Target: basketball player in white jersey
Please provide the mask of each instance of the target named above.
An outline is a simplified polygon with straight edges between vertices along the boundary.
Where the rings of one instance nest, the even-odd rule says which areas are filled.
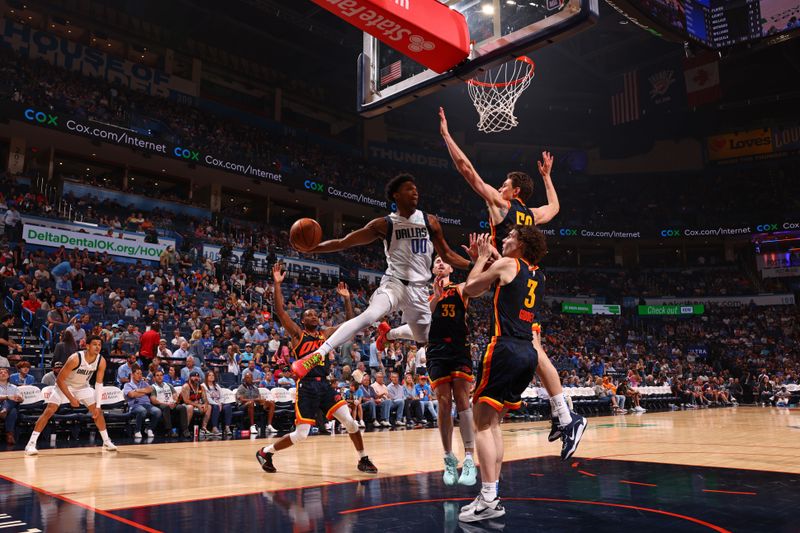
[[[71,355],[67,360],[56,381],[56,385],[47,401],[48,405],[37,421],[33,432],[25,449],[25,455],[37,455],[38,451],[36,447],[37,440],[41,432],[46,426],[49,420],[66,399],[72,407],[79,407],[82,402],[88,409],[102,437],[103,442],[102,449],[109,451],[117,451],[116,447],[109,438],[100,404],[106,365],[105,359],[100,355],[103,340],[98,336],[92,336],[87,339],[86,350],[79,351]]]
[[[419,343],[426,343],[431,319],[428,287],[431,276],[432,257],[435,252],[453,267],[467,270],[471,262],[452,250],[446,242],[438,219],[417,209],[419,196],[413,175],[399,174],[386,185],[386,197],[389,203],[395,203],[398,210],[384,217],[373,219],[364,227],[349,234],[343,238],[330,240],[321,243],[308,253],[324,253],[341,251],[352,247],[366,245],[380,239],[384,240],[387,268],[379,287],[372,295],[369,306],[363,313],[345,323],[313,353],[295,362],[291,368],[300,378],[321,361],[328,353],[356,335],[360,331],[394,311],[402,310],[404,322],[409,326],[414,340]]]
[[[554,158],[547,152],[543,152],[543,162],[537,162],[539,172],[544,182],[548,204],[534,208],[527,207],[524,202],[529,199],[533,191],[533,183],[530,177],[522,172],[511,172],[498,190],[485,183],[465,154],[450,135],[444,110],[440,107],[439,112],[441,134],[455,166],[473,190],[484,199],[489,213],[492,244],[499,250],[503,241],[515,225],[539,225],[547,223],[556,216],[560,208],[558,198],[550,175]],[[562,460],[568,460],[575,452],[587,424],[586,419],[569,410],[558,373],[546,354],[539,358],[536,374],[542,382],[550,397],[552,421],[548,440],[552,442],[562,438]],[[390,334],[388,338],[395,338]]]

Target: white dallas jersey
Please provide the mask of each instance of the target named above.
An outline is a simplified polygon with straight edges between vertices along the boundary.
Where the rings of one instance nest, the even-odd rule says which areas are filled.
[[[408,218],[402,217],[396,211],[385,217],[388,223],[387,236],[384,243],[387,265],[386,275],[410,282],[428,282],[432,276],[431,271],[434,249],[426,216],[421,210],[417,210]]]
[[[90,385],[94,386],[94,379],[101,357],[99,354],[92,363],[88,363],[86,359],[85,351],[77,351],[78,362],[78,366],[66,377],[65,381],[68,386],[73,389],[78,389],[86,387]]]

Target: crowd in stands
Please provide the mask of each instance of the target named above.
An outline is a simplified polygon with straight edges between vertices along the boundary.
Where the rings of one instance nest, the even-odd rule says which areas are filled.
[[[0,52],[0,97],[18,103],[70,114],[81,119],[91,119],[137,131],[142,135],[225,156],[230,160],[242,160],[298,178],[317,180],[381,199],[383,184],[393,174],[410,169],[375,163],[356,154],[356,150],[325,147],[302,137],[280,136],[263,129],[186,105],[147,95],[119,86],[64,70],[40,60],[23,59],[10,49]],[[714,228],[721,225],[746,226],[762,220],[794,220],[800,213],[800,186],[790,176],[797,161],[779,160],[749,167],[723,168],[694,175],[683,174],[647,177],[647,187],[641,187],[642,176],[604,176],[600,178],[558,180],[558,168],[555,181],[561,201],[559,224],[564,227],[629,230],[637,231],[650,226],[657,228]],[[422,208],[444,216],[461,217],[465,212],[484,213],[484,205],[452,170],[435,172],[416,168],[422,184]],[[533,205],[544,201],[543,187],[536,187],[536,197],[529,202]],[[726,202],[717,202],[719,191],[724,188],[728,193]],[[499,183],[503,175],[486,175],[488,181]],[[179,194],[170,200],[187,202],[188,198]],[[603,187],[595,186],[602,178]]]

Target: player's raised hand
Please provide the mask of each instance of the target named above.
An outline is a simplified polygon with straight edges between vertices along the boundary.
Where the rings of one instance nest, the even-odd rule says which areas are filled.
[[[438,276],[434,281],[433,285],[434,295],[434,299],[437,300],[443,299],[442,298],[444,286],[444,279]]]
[[[537,161],[538,169],[542,177],[549,176],[552,169],[553,163],[553,157],[551,153],[547,151],[542,151],[542,161]]]
[[[282,283],[285,278],[286,273],[283,269],[283,264],[279,262],[276,262],[273,267],[273,279],[275,283]]]
[[[478,235],[477,233],[471,233],[469,237],[469,247],[462,245],[462,247],[473,262],[477,259],[478,255],[477,243]]]
[[[440,133],[443,137],[449,135],[448,125],[445,113],[443,107],[439,107],[440,129]]]
[[[478,236],[477,242],[478,256],[487,260],[491,258],[493,254],[493,250],[496,252],[491,242],[490,235],[485,233]]]
[[[346,283],[344,282],[339,282],[339,283],[336,290],[337,294],[344,298],[350,298],[351,295],[348,287]]]

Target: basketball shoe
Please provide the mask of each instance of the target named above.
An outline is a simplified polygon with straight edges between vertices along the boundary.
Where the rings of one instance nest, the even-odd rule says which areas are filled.
[[[366,455],[360,459],[357,467],[359,471],[370,473],[377,473],[378,470]]]
[[[548,442],[553,442],[561,438],[562,434],[562,429],[559,425],[559,421],[557,417],[551,417],[551,430],[548,436]]]
[[[317,352],[315,352],[294,362],[291,366],[292,372],[296,375],[296,379],[299,380],[303,378],[310,370],[324,362],[324,356]]]
[[[575,452],[580,442],[585,429],[587,425],[586,419],[580,415],[572,412],[572,421],[562,428],[562,446],[561,457],[562,461],[568,460]]]
[[[264,452],[263,449],[259,449],[256,454],[256,458],[264,471],[270,473],[275,473],[276,469],[273,464],[272,459],[273,454],[271,453]]]
[[[387,339],[387,335],[391,328],[389,324],[385,320],[379,324],[377,329],[378,333],[378,336],[376,340],[376,349],[379,351],[384,351]]]
[[[468,457],[464,459],[462,466],[462,471],[458,481],[458,485],[469,486],[475,485],[477,481],[477,468],[474,462],[471,458]]]
[[[496,498],[489,503],[484,499],[482,494],[479,494],[474,503],[474,505],[470,506],[465,510],[462,507],[462,511],[459,515],[459,521],[466,522],[473,522],[497,518],[505,514],[505,509],[501,504],[499,498]]]
[[[451,453],[449,453],[445,456],[444,461],[445,467],[443,477],[443,481],[446,486],[452,486],[456,485],[458,478],[458,459]]]

